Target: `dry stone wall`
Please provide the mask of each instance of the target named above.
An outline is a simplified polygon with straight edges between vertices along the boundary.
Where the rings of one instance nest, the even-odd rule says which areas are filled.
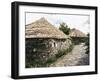
[[[36,62],[36,60],[39,61],[45,62],[46,61],[50,58],[56,57],[54,56],[59,52],[57,51],[61,51],[67,49],[68,49],[71,44],[71,40],[69,39],[41,39],[43,38],[39,39],[41,38],[37,39],[39,38],[35,39],[36,38],[32,39],[26,39],[26,46],[25,44],[26,48],[25,47],[26,51],[26,64],[30,63],[35,60]]]

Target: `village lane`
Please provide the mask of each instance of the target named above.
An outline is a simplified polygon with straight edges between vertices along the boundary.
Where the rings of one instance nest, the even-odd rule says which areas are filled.
[[[84,46],[84,43],[80,43],[82,44],[76,45],[74,46],[73,50],[69,53],[68,53],[57,60],[57,61],[50,65],[51,67],[55,67],[68,66],[72,66],[85,65],[89,65],[89,56],[90,55],[86,54],[85,53],[86,46]]]

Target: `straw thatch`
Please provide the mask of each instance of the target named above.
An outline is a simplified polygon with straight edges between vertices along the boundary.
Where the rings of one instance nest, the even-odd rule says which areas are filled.
[[[85,34],[77,29],[74,28],[70,31],[69,36],[74,37],[86,37],[86,34]]]
[[[44,18],[42,18],[30,24],[26,25],[25,35],[26,33],[25,37],[28,38],[52,38],[63,39],[67,38],[67,34],[66,36],[63,32],[56,28],[51,24]]]

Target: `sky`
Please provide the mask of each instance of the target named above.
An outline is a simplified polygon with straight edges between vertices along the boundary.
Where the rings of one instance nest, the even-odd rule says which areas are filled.
[[[48,13],[50,14],[46,13],[26,13],[25,17],[26,15],[26,24],[29,24],[35,21],[41,19],[39,18],[43,17],[49,22],[53,25],[58,28],[61,22],[62,23],[63,22],[67,24],[71,29],[74,28],[75,28],[81,31],[86,34],[89,32],[90,27],[89,20],[90,22],[89,17],[88,15],[84,15],[72,14],[52,14]]]

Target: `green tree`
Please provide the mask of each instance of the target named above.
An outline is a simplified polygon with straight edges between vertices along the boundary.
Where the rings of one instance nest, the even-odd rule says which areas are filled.
[[[85,46],[87,46],[86,50],[86,54],[89,54],[89,40],[90,36],[88,32],[87,37],[87,38],[85,42]]]
[[[64,21],[62,24],[61,22],[59,29],[65,33],[67,36],[69,34],[70,30],[70,29],[66,23],[65,25]]]

